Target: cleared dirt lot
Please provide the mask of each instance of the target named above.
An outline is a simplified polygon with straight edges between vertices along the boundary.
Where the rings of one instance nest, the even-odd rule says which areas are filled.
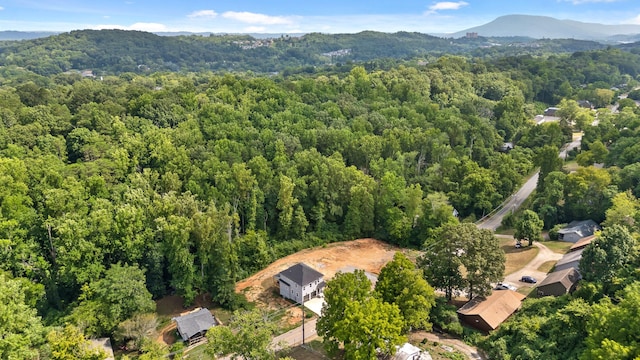
[[[278,260],[265,269],[236,284],[236,292],[243,292],[249,301],[258,303],[262,306],[269,308],[281,306],[282,298],[278,295],[276,285],[273,277],[280,272],[297,263],[303,262],[324,274],[326,280],[331,279],[338,270],[351,266],[377,274],[386,263],[392,260],[395,253],[401,249],[374,239],[361,239],[352,241],[329,244],[325,246],[304,250]]]

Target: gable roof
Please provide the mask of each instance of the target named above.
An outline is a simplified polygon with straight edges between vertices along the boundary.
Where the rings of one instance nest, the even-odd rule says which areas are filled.
[[[579,249],[579,250],[567,253],[559,260],[558,261],[555,266],[557,267],[573,262],[580,261],[584,249]]]
[[[570,247],[570,251],[575,251],[588,245],[596,238],[596,235],[590,235],[592,236],[587,236],[582,238],[575,243]]]
[[[568,224],[565,228],[559,230],[558,233],[559,234],[577,233],[583,237],[593,235],[595,231],[600,229],[600,227],[595,221],[588,219],[590,220],[577,221],[573,221]]]
[[[304,286],[322,278],[324,275],[314,269],[303,263],[298,263],[279,273],[277,277],[284,276],[300,286]]]
[[[558,271],[550,273],[546,278],[537,285],[538,288],[543,286],[552,284],[557,283],[561,283],[565,289],[569,289],[582,278],[580,274],[575,268],[569,268],[567,269]]]
[[[200,309],[181,316],[172,318],[175,322],[176,320],[178,331],[185,342],[186,341],[195,335],[207,330],[212,327],[217,325],[218,323],[209,310],[201,307]]]
[[[511,290],[501,290],[495,291],[487,297],[483,297],[479,296],[475,297],[459,309],[457,312],[462,315],[475,315],[479,316],[494,330],[520,307],[522,301],[526,296]]]

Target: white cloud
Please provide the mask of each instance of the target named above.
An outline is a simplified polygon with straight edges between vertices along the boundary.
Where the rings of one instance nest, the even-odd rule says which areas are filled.
[[[247,12],[241,12],[227,11],[221,15],[225,18],[251,24],[274,25],[283,25],[290,24],[293,22],[291,20],[281,16],[271,16],[262,14]]]
[[[196,11],[188,15],[186,15],[190,18],[215,18],[218,14],[213,10],[199,10],[201,11]]]
[[[425,14],[432,14],[438,12],[436,11],[445,10],[457,10],[465,6],[469,5],[470,4],[464,1],[452,2],[444,1],[446,2],[439,2],[432,4],[434,5],[429,6],[428,10]]]
[[[570,2],[575,5],[578,5],[588,3],[610,3],[619,1],[621,0],[561,0],[559,1],[566,2]]]
[[[0,7],[0,11],[4,10],[4,9],[1,5]]]
[[[629,24],[633,24],[640,25],[640,13],[639,15],[623,23]]]
[[[266,27],[260,26],[251,26],[244,29],[244,31],[248,33],[261,33],[266,31]]]

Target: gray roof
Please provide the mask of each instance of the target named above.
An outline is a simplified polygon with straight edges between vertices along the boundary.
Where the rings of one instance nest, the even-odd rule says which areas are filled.
[[[591,220],[586,220],[582,221],[573,221],[567,225],[568,226],[558,231],[559,234],[576,233],[584,237],[594,235],[595,231],[600,229],[600,227],[595,221]]]
[[[218,324],[216,320],[208,309],[202,308],[198,310],[172,319],[172,320],[176,321],[178,330],[183,340],[186,341],[195,335],[201,333]]]
[[[549,274],[544,280],[539,283],[537,287],[539,287],[555,283],[562,283],[565,288],[569,289],[582,278],[580,274],[575,268],[569,268],[567,269],[553,272]]]
[[[577,261],[580,261],[584,249],[580,249],[580,250],[572,252],[570,252],[566,254],[557,262],[555,266],[558,267],[558,266],[566,264]]]
[[[304,286],[318,280],[324,276],[323,274],[303,263],[299,263],[279,273],[278,275],[281,276],[281,275],[286,277],[300,286]]]

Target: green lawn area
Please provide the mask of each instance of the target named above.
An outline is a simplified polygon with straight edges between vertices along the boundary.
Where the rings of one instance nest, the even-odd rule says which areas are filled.
[[[536,246],[524,246],[521,248],[515,248],[515,240],[511,239],[499,239],[501,247],[504,251],[506,256],[505,269],[505,275],[510,274],[522,268],[526,264],[530,262],[538,254],[539,250]]]
[[[545,241],[541,243],[553,251],[560,254],[566,254],[569,250],[573,243],[561,241]]]
[[[557,261],[546,261],[548,262],[544,262],[537,270],[545,273],[547,273],[555,266],[556,262]]]
[[[299,360],[319,360],[330,359],[326,354],[320,340],[314,340],[304,345],[291,348],[291,349],[281,356],[288,356],[294,359]]]

